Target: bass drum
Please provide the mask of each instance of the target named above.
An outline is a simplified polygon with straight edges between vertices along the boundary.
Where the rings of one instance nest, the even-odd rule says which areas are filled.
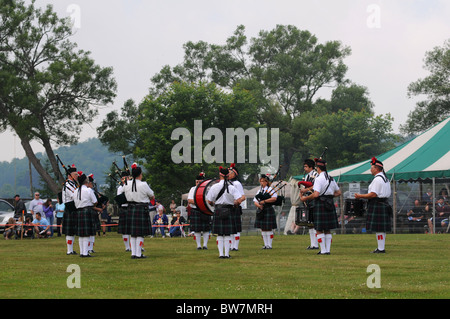
[[[196,188],[194,194],[194,202],[198,210],[205,214],[213,216],[214,212],[214,206],[212,206],[207,202],[206,198],[207,194],[212,186],[220,181],[217,179],[211,179],[209,180],[205,180],[200,183]]]

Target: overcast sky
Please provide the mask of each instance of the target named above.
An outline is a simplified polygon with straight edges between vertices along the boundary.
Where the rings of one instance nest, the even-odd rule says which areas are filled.
[[[108,112],[120,108],[127,99],[131,98],[138,102],[147,94],[151,77],[165,65],[175,66],[183,60],[183,44],[189,41],[203,41],[222,45],[239,24],[245,25],[247,38],[256,37],[261,30],[272,30],[278,24],[291,24],[302,30],[307,30],[316,35],[320,43],[331,40],[337,40],[350,47],[353,53],[344,61],[348,67],[347,78],[353,82],[367,87],[377,115],[389,113],[394,117],[394,129],[397,133],[399,126],[405,123],[408,113],[413,110],[417,99],[407,99],[407,88],[410,83],[427,75],[423,67],[424,54],[437,46],[443,46],[445,40],[450,38],[450,0],[387,0],[383,1],[367,0],[228,0],[166,0],[162,1],[144,0],[36,0],[36,6],[53,5],[56,12],[61,16],[71,16],[74,20],[76,33],[72,39],[80,49],[91,51],[95,62],[102,66],[112,66],[118,86],[117,97],[114,104],[102,110],[94,123],[83,131],[81,141],[96,136],[96,128]],[[14,138],[11,132],[0,133],[1,148],[0,161],[9,161],[16,157],[21,158],[25,156],[18,138]],[[38,144],[33,144],[35,151],[42,151]]]

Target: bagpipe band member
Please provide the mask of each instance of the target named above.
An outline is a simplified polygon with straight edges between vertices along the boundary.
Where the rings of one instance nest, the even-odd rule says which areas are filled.
[[[78,186],[77,182],[78,178],[78,173],[74,164],[67,169],[67,178],[62,189],[62,201],[65,205],[62,222],[62,228],[61,232],[66,235],[67,255],[76,255],[77,253],[73,249],[73,245],[75,241],[76,230],[77,222],[77,215],[76,208],[74,204],[74,196],[77,190]]]
[[[79,237],[80,257],[94,257],[88,253],[92,249],[90,240],[90,236],[95,236],[96,230],[96,226],[93,220],[93,209],[97,202],[97,198],[93,190],[87,186],[89,181],[87,176],[81,172],[78,172],[79,175],[78,179],[79,187],[75,195],[74,200],[75,207],[77,208],[77,236]]]
[[[259,213],[255,221],[255,228],[261,229],[261,234],[263,239],[264,245],[261,249],[272,249],[272,246],[274,235],[273,229],[277,229],[276,216],[275,211],[273,207],[273,203],[277,200],[278,195],[270,186],[271,182],[269,178],[264,173],[260,178],[260,188],[259,192],[255,196],[254,203],[257,208]],[[267,199],[259,200],[260,196],[265,196],[271,196]]]
[[[238,251],[240,239],[240,232],[242,232],[242,221],[241,214],[242,216],[243,203],[246,198],[244,194],[244,190],[242,185],[239,179],[239,172],[235,164],[231,163],[229,170],[229,179],[234,187],[235,187],[241,196],[241,204],[235,207],[233,211],[233,216],[235,223],[236,229],[236,233],[231,235],[231,251]]]
[[[318,242],[320,246],[320,250],[318,254],[323,255],[329,255],[332,241],[332,235],[330,230],[338,227],[336,212],[333,200],[333,198],[341,195],[341,192],[337,184],[333,178],[327,174],[326,161],[321,159],[314,159],[319,176],[315,180],[312,194],[308,196],[301,196],[301,200],[305,202],[310,200],[314,200],[313,216],[314,220],[314,226],[316,230]]]
[[[130,244],[130,234],[126,232],[127,226],[126,228],[127,220],[126,222],[127,215],[128,203],[124,203],[119,206],[119,220],[117,233],[122,234],[122,239],[125,246],[125,250],[126,252],[131,251]],[[128,182],[130,179],[130,175],[129,171],[126,170],[121,173],[121,182],[117,189],[116,195],[120,195],[124,193],[124,187]]]
[[[154,192],[146,182],[142,181],[143,176],[141,166],[140,168],[135,162],[131,167],[132,180],[127,183],[124,187],[124,192],[128,202],[125,233],[129,233],[130,235],[131,258],[134,259],[145,258],[148,256],[142,255],[142,251],[145,236],[151,235],[151,224],[149,212],[149,208],[150,200],[154,198]]]
[[[311,182],[314,186],[314,181],[319,175],[315,167],[315,161],[311,159],[305,159],[303,167],[306,174],[303,179],[306,182]],[[309,227],[310,242],[310,246],[307,247],[307,249],[319,249],[317,237],[317,233],[314,226]],[[306,202],[306,207],[309,211],[310,220],[312,219],[313,213],[313,207],[314,203],[311,199],[310,201]],[[313,190],[313,186],[311,186],[300,190],[300,194],[303,194],[307,196],[312,194]],[[313,220],[310,221],[313,222]]]
[[[94,176],[95,175],[92,174],[88,175],[88,187],[93,190],[95,197],[96,195],[97,202],[94,206],[92,210],[92,221],[95,229],[98,234],[99,236],[100,234],[101,227],[100,220],[100,213],[102,212],[103,208],[102,204],[100,202],[100,194],[96,191],[95,184]],[[95,241],[95,232],[93,236],[92,234],[89,239],[89,253],[95,253],[94,249]]]
[[[385,173],[383,163],[374,157],[373,157],[370,163],[371,165],[371,173],[374,177],[374,178],[368,188],[368,194],[355,194],[355,199],[368,199],[366,229],[376,233],[378,247],[372,253],[385,253],[385,246],[386,232],[391,231],[391,221],[392,209],[388,201],[391,194],[391,189],[390,182]]]
[[[241,196],[237,190],[228,180],[229,169],[221,167],[219,169],[220,181],[211,187],[206,197],[206,200],[215,207],[213,219],[212,232],[218,235],[217,238],[217,244],[219,252],[219,258],[230,258],[229,252],[231,247],[231,234],[236,233],[235,226],[232,216],[232,214],[234,207],[241,204]]]
[[[205,173],[201,172],[196,178],[195,182],[195,186],[190,189],[188,196],[188,202],[190,213],[189,218],[190,226],[190,230],[194,232],[194,239],[196,242],[198,250],[207,249],[207,245],[210,237],[211,225],[211,216],[203,213],[196,207],[194,199],[196,189],[199,184],[206,179]],[[200,242],[203,237],[203,246]]]

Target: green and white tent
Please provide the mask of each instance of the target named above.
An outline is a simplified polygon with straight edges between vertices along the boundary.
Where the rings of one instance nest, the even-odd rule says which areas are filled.
[[[409,141],[383,154],[375,156],[378,159],[383,162],[386,173],[390,179],[398,181],[422,181],[433,178],[440,179],[450,177],[450,117],[424,132],[420,135]],[[327,172],[339,182],[356,182],[371,181],[373,177],[370,172],[370,158],[366,161],[333,170]]]

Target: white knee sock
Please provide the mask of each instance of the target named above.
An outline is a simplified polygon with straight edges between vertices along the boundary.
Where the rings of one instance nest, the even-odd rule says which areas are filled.
[[[321,249],[321,253],[323,254],[327,252],[326,246],[325,235],[324,233],[320,233],[322,234],[317,234],[318,244],[319,244]]]
[[[265,231],[261,231],[261,235],[263,239],[264,245],[264,247],[268,247],[267,236],[267,232]]]
[[[325,252],[330,253],[331,246],[332,240],[332,234],[325,234],[326,249],[327,251]]]
[[[267,231],[267,235],[268,247],[272,248],[272,244],[274,236],[274,235],[273,231],[269,231],[268,233]]]
[[[142,237],[137,237],[135,246],[136,245],[135,249],[136,253],[136,256],[139,257],[142,255],[142,250],[144,243],[144,238]]]
[[[204,232],[203,235],[203,247],[207,247],[208,242],[210,234],[209,232]]]
[[[125,248],[126,250],[130,250],[130,235],[122,235],[122,236],[124,242]]]
[[[310,247],[318,247],[317,237],[316,234],[316,230],[314,228],[310,228],[312,229],[309,229],[310,241]]]
[[[95,237],[96,236],[90,236],[89,238],[90,246],[89,250],[93,250],[94,249]]]
[[[199,232],[195,232],[194,235],[194,239],[196,240],[197,248],[200,248],[201,246],[201,233]]]
[[[130,235],[130,240],[131,254],[132,256],[136,256],[136,237],[131,237]]]
[[[224,251],[223,253],[224,247],[224,236],[217,236],[217,245],[219,252],[219,256],[224,256]]]
[[[386,233],[376,233],[378,246],[378,250],[385,250],[385,243]]]
[[[67,249],[67,253],[72,253],[73,251],[73,246],[75,238],[74,236],[66,236]]]
[[[240,233],[236,233],[238,234],[235,234],[234,239],[234,244],[233,248],[236,249],[238,249],[240,240]]]
[[[224,236],[224,256],[229,256],[229,253],[231,246],[232,237],[230,236]]]

